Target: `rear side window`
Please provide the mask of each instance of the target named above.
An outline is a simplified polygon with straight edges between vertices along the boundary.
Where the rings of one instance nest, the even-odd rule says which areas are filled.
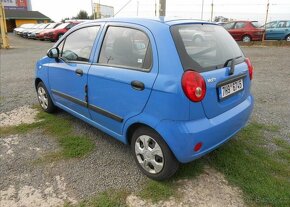
[[[90,54],[96,37],[99,30],[99,26],[94,26],[92,27],[88,27],[79,29],[72,33],[68,36],[66,38],[59,46],[59,48],[61,52],[61,56],[64,60],[71,61],[75,61],[88,62],[89,60]]]
[[[236,58],[236,63],[240,63],[244,61],[244,56],[241,50],[234,39],[232,37],[223,27],[215,25],[205,24],[187,24],[185,25],[176,25],[171,27],[171,32],[181,61],[183,66],[184,70],[191,69],[196,70],[194,71],[202,72],[224,67],[225,62],[230,59]]]
[[[277,28],[285,28],[287,23],[287,21],[281,21],[277,24]]]
[[[135,69],[148,71],[151,67],[152,63],[152,52],[150,42],[148,36],[143,32],[137,29],[121,27],[116,27],[112,26],[107,29],[106,35],[103,42],[99,58],[98,63],[105,65],[115,66]]]

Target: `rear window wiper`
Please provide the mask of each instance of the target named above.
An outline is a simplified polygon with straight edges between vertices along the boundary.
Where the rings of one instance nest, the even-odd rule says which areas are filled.
[[[240,58],[243,56],[239,56],[237,57],[226,60],[225,65],[224,63],[224,67],[227,67],[229,62]]]

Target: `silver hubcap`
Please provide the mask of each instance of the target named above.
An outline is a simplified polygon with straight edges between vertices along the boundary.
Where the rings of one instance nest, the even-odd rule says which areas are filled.
[[[246,36],[243,38],[243,42],[250,42],[250,37]]]
[[[143,169],[152,174],[156,174],[160,172],[163,169],[164,163],[163,153],[161,148],[157,142],[151,137],[147,135],[143,135],[139,137],[138,137],[135,143],[135,152],[137,159],[139,163],[142,167]]]
[[[286,41],[290,41],[290,34],[286,39]]]
[[[45,109],[49,108],[48,107],[48,98],[46,93],[43,87],[39,87],[38,90],[38,99],[42,108]]]

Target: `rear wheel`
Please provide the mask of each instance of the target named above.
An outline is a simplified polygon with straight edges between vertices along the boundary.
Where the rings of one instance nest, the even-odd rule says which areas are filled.
[[[143,173],[150,178],[156,180],[162,180],[167,179],[174,175],[178,169],[179,163],[163,139],[157,132],[150,128],[146,127],[139,127],[133,134],[131,142],[131,148],[134,155],[135,160],[138,166]]]
[[[50,113],[54,112],[56,108],[52,101],[50,96],[43,82],[40,82],[37,86],[37,94],[38,100],[42,109],[46,112]]]
[[[287,42],[290,42],[290,34],[285,38]]]
[[[244,37],[243,35],[242,41],[245,42],[250,42],[251,41],[251,37],[249,35],[245,35]]]

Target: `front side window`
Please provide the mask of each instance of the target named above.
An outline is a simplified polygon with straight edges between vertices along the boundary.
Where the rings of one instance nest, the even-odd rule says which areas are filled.
[[[58,47],[59,49],[61,58],[62,58],[67,61],[75,61],[88,62],[89,60],[90,55],[94,42],[100,27],[98,26],[92,26],[94,27],[90,27],[82,28],[80,29],[75,31],[68,36],[66,38]]]
[[[120,27],[116,27],[112,26],[107,29],[106,35],[103,42],[99,58],[98,63],[105,65],[117,66],[121,67],[132,68],[143,70],[148,70],[151,68],[152,60],[152,54],[151,47],[149,39],[145,33],[139,30],[130,28]]]
[[[235,29],[240,29],[245,27],[245,23],[243,22],[237,22],[235,26]]]

